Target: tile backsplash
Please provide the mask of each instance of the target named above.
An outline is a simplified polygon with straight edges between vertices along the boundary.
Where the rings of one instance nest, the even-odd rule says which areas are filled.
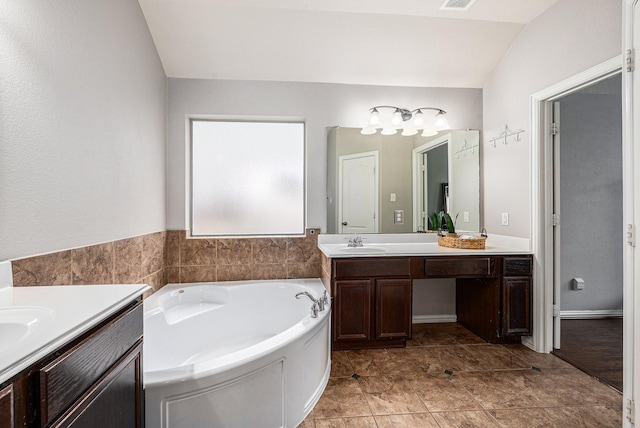
[[[317,236],[320,229],[307,229],[305,237],[266,238],[189,238],[186,230],[170,230],[43,255],[12,260],[14,286],[29,286],[95,284],[146,283],[155,291],[168,283],[290,278],[315,278],[321,276],[321,254],[317,247]]]

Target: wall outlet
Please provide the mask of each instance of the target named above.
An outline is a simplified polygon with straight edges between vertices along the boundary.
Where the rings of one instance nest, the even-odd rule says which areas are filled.
[[[509,224],[509,214],[507,213],[502,213],[502,225],[504,226],[508,226]]]
[[[470,222],[469,221],[469,212],[463,212],[463,221],[466,223]]]

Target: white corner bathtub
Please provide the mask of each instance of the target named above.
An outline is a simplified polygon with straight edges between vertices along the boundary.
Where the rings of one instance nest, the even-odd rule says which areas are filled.
[[[144,301],[144,343],[143,356],[146,428],[253,427],[294,427],[301,423],[319,399],[328,381],[330,370],[330,304],[314,318],[310,317],[312,302],[305,297],[295,298],[296,293],[307,291],[315,297],[321,296],[325,288],[319,279],[299,279],[182,284],[169,284]]]

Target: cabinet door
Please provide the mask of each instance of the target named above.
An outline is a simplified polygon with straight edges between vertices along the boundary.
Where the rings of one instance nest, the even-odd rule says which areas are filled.
[[[130,351],[97,383],[57,421],[52,424],[52,428],[63,427],[91,427],[95,428],[102,427],[106,428],[119,427],[141,428],[143,420],[142,385],[141,360],[142,341]]]
[[[376,284],[376,339],[390,339],[407,338],[411,337],[411,306],[412,284],[411,279],[377,279]]]
[[[531,306],[532,308],[532,286],[530,277],[506,277],[503,279],[502,302],[502,333],[504,336],[527,335],[531,335],[532,327]]]
[[[9,385],[1,390],[0,391],[0,428],[10,428],[14,426],[13,421],[13,385]]]
[[[334,300],[335,307],[333,311],[334,317],[334,341],[355,340],[369,340],[371,337],[371,325],[372,289],[370,280],[346,280],[342,281],[335,281]]]

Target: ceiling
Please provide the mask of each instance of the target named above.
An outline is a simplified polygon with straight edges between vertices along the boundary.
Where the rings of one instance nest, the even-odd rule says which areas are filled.
[[[440,11],[443,0],[250,0],[139,0],[166,73],[168,77],[218,79],[287,81],[404,86],[482,88],[523,28],[559,0],[476,0],[467,11]]]

